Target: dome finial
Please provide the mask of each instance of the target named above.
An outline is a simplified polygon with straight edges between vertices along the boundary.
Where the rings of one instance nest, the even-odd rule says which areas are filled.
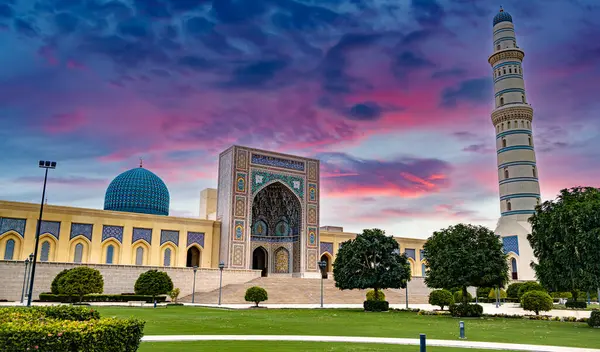
[[[143,159],[141,156],[139,159],[140,160],[140,164],[139,167],[142,168],[143,166]]]
[[[504,11],[502,5],[500,5],[500,10],[498,11],[503,12]]]

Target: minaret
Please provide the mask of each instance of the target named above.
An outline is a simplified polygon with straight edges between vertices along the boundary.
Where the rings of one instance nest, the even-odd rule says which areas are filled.
[[[540,201],[540,192],[532,132],[533,109],[528,103],[524,82],[522,63],[524,56],[524,51],[518,47],[512,17],[509,13],[500,8],[499,13],[493,18],[493,53],[488,60],[492,67],[494,84],[495,102],[491,117],[496,133],[496,142],[501,216],[495,232],[503,238],[505,250],[509,255],[512,279],[527,280],[535,279],[529,264],[534,259],[532,251],[526,236],[532,230],[527,220],[535,211],[535,207]]]

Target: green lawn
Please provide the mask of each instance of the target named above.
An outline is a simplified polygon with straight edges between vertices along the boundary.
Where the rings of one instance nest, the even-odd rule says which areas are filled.
[[[234,310],[192,307],[146,308],[98,307],[102,316],[135,317],[146,321],[145,335],[177,335],[208,334],[229,335],[233,334],[278,335],[372,336],[379,337],[418,338],[420,333],[425,333],[428,339],[443,339],[454,340],[458,338],[458,319],[445,316],[420,316],[415,313],[402,312],[372,313],[348,309],[303,310],[283,309]],[[465,319],[467,339],[473,341],[482,341],[512,343],[552,345],[574,347],[600,348],[600,334],[598,330],[590,328],[585,323],[574,323],[512,319],[486,318],[484,319]]]
[[[336,352],[349,351],[366,352],[364,351],[401,352],[414,352],[419,350],[418,346],[387,345],[385,344],[360,344],[338,343],[296,342],[275,342],[253,341],[204,341],[200,342],[188,342],[168,343],[164,342],[148,343],[142,343],[139,352],[160,352],[183,351],[230,351],[234,352],[245,351],[276,352],[299,351],[332,351]],[[492,350],[428,347],[426,352],[495,352]]]

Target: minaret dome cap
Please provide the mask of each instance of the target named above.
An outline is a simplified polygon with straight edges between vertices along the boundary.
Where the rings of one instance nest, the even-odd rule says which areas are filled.
[[[493,24],[494,26],[502,22],[513,22],[512,17],[508,12],[504,11],[502,7],[501,6],[499,13],[495,15],[494,19],[493,20]]]

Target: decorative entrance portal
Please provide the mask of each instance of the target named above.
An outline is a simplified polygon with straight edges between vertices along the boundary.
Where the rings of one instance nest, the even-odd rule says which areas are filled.
[[[328,272],[332,271],[331,270],[329,255],[323,254],[320,259],[321,261],[326,263],[326,265],[324,269],[322,271],[322,278],[327,279],[328,277]]]
[[[201,259],[200,261],[201,255],[200,251],[197,247],[193,246],[188,249],[187,254],[186,263],[186,267],[192,267],[197,266],[195,267],[200,267]]]
[[[253,254],[252,269],[257,270],[261,270],[261,274],[262,278],[267,276],[268,268],[268,259],[267,261],[268,256],[267,252],[264,247],[259,247],[254,250]]]
[[[252,203],[251,234],[252,248],[256,248],[253,253],[260,249],[267,252],[268,262],[267,267],[268,273],[289,274],[300,271],[300,234],[302,210],[300,200],[288,187],[279,181],[275,181],[265,187],[256,194]],[[256,256],[253,254],[253,267]]]

